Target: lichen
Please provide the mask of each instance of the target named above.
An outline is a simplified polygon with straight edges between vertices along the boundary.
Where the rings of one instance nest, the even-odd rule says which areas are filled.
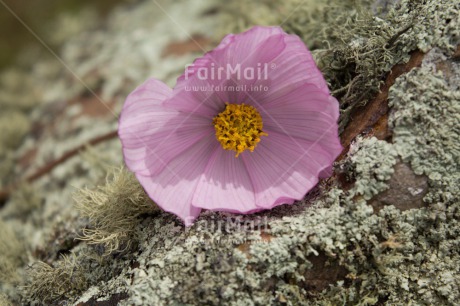
[[[419,49],[425,52],[435,46],[452,51],[458,43],[460,34],[459,27],[458,12],[460,8],[458,2],[432,0],[423,2],[407,0],[395,4],[389,8],[388,12],[376,14],[370,10],[372,1],[329,1],[320,13],[310,15],[305,13],[311,9],[307,6],[300,6],[283,26],[288,30],[300,35],[313,51],[320,67],[331,87],[333,94],[340,99],[342,114],[340,121],[342,129],[348,122],[350,114],[356,107],[366,103],[377,93],[385,76],[395,64],[407,60],[409,52]],[[313,16],[308,19],[304,16]]]
[[[39,90],[34,86],[35,79],[28,74],[24,73],[25,67],[14,67],[3,71],[0,75],[0,104],[4,110],[14,110],[24,112],[30,111],[33,107],[37,105],[37,101],[35,96]],[[29,90],[24,90],[25,87]]]
[[[424,200],[430,204],[427,208],[407,211],[402,213],[393,207],[386,207],[379,214],[379,223],[385,224],[380,228],[388,241],[380,243],[372,252],[373,262],[377,270],[369,269],[360,275],[355,273],[354,278],[361,281],[361,285],[347,288],[340,284],[323,293],[321,300],[325,302],[341,303],[344,299],[350,302],[356,302],[355,296],[366,288],[375,288],[364,295],[373,302],[384,300],[388,304],[426,303],[431,304],[454,305],[460,298],[458,285],[459,279],[460,246],[458,236],[460,229],[458,222],[460,205],[457,185],[459,181],[458,170],[458,161],[460,154],[458,144],[459,136],[457,124],[460,113],[458,106],[459,96],[458,86],[452,86],[452,81],[458,77],[458,64],[452,61],[447,63],[452,66],[453,74],[444,74],[436,68],[440,61],[446,61],[445,57],[437,61],[425,61],[421,68],[417,68],[398,79],[390,92],[390,104],[393,108],[390,122],[394,135],[392,146],[402,160],[410,163],[415,173],[428,175],[430,189]],[[441,53],[439,49],[430,53]]]
[[[23,221],[31,221],[31,214],[36,211],[40,209],[43,203],[42,198],[38,190],[30,184],[25,184],[20,186],[12,193],[11,198],[8,202],[3,209],[3,216],[7,218],[16,218]]]
[[[397,153],[391,144],[384,141],[379,141],[377,138],[373,137],[363,141],[360,137],[351,147],[349,151],[350,159],[354,166],[353,170],[349,169],[348,175],[355,175],[360,178],[356,182],[353,190],[355,194],[363,195],[364,199],[369,200],[374,196],[388,188],[387,182],[390,178],[392,173],[394,172],[393,167],[397,161]]]
[[[390,120],[395,136],[395,148],[404,161],[409,162],[416,174],[426,174],[430,180],[431,191],[426,195],[425,200],[430,203],[451,203],[458,200],[460,196],[458,185],[460,181],[459,161],[460,149],[460,128],[458,123],[460,116],[460,92],[458,88],[453,88],[449,82],[449,78],[440,70],[436,70],[436,62],[425,64],[422,68],[414,70],[399,79],[390,91],[390,104],[394,110]],[[460,73],[460,65],[453,61],[451,64],[456,70],[453,75]]]
[[[3,109],[0,115],[0,130],[2,131],[0,134],[0,186],[5,185],[10,181],[10,176],[14,166],[14,150],[20,145],[26,134],[30,129],[30,122],[26,115],[19,111],[13,110],[8,110],[4,111],[5,106],[0,105]]]
[[[81,239],[91,244],[100,245],[103,249],[103,253],[107,255],[117,251],[121,251],[129,249],[136,239],[134,235],[141,215],[155,213],[157,209],[156,205],[150,200],[134,176],[123,167],[121,167],[108,174],[106,185],[100,186],[95,190],[87,189],[82,189],[75,195],[76,205],[82,216],[88,218],[90,223],[90,227],[83,229],[83,234]]]
[[[27,268],[25,281],[20,289],[21,297],[21,303],[34,305],[37,304],[43,305],[65,303],[66,301],[78,299],[85,292],[92,286],[99,285],[119,275],[122,271],[122,267],[133,260],[133,256],[124,257],[119,254],[115,256],[99,256],[98,251],[89,245],[83,244],[78,244],[68,255],[62,254],[55,260],[51,264],[43,261],[36,261]],[[108,286],[112,293],[122,292],[123,288],[122,285],[112,281],[117,286],[113,287]],[[97,292],[102,295],[108,289],[102,289]]]
[[[87,288],[88,281],[85,276],[81,268],[76,262],[76,258],[73,254],[69,256],[62,256],[61,260],[55,262],[53,266],[43,262],[37,262],[32,265],[27,272],[28,276],[26,285],[23,289],[25,294],[24,298],[29,301],[39,300],[43,303],[51,303],[55,302],[59,299],[68,298],[80,293]]]
[[[229,33],[239,33],[247,30],[251,27],[255,25],[269,26],[279,24],[280,16],[280,11],[285,10],[281,1],[263,0],[250,1],[240,0],[236,0],[234,1],[230,1],[223,3],[219,3],[218,7],[221,12],[220,16],[221,20],[219,24],[217,36],[223,36]],[[317,5],[316,1],[309,0],[307,4]]]
[[[8,283],[17,281],[18,275],[16,274],[16,270],[19,266],[23,265],[26,261],[26,249],[24,244],[20,240],[18,236],[9,225],[2,220],[0,220],[0,262],[1,260],[0,269],[0,277],[1,283],[6,282]]]
[[[13,306],[13,305],[9,300],[6,295],[5,295],[1,293],[0,294],[0,305],[5,306]]]
[[[98,185],[109,161],[119,165],[121,153],[118,142],[109,142],[99,147],[97,153],[90,152],[69,161],[35,184],[43,203],[36,209],[25,209],[23,218],[2,208],[1,216],[11,229],[24,231],[20,240],[34,251],[30,259],[25,256],[13,265],[18,273],[28,263],[43,261],[31,266],[21,300],[2,284],[0,290],[16,303],[42,303],[90,304],[96,301],[118,301],[120,305],[170,304],[243,305],[323,305],[428,304],[455,305],[460,298],[459,290],[460,244],[458,177],[459,150],[458,143],[458,63],[449,59],[452,48],[458,39],[458,4],[451,1],[399,1],[398,5],[380,11],[372,1],[254,1],[244,5],[242,28],[252,25],[252,17],[270,24],[283,22],[285,29],[301,36],[314,52],[336,95],[342,100],[342,110],[347,112],[361,95],[375,93],[382,79],[393,64],[406,58],[408,52],[417,48],[426,51],[433,46],[439,46],[439,58],[429,52],[423,65],[398,79],[390,91],[392,143],[362,136],[353,142],[348,153],[336,167],[336,172],[344,171],[349,181],[343,187],[336,177],[321,182],[304,200],[253,215],[239,216],[227,213],[204,212],[191,228],[186,228],[171,214],[157,210],[133,177],[124,170],[111,171],[108,179],[101,187],[79,190],[75,201],[81,212],[76,211],[70,202],[71,189]],[[154,71],[157,77],[170,81],[183,69],[182,64],[196,55],[161,60],[162,48],[173,40],[186,38],[181,29],[173,29],[169,19],[144,1],[116,10],[103,29],[81,33],[68,42],[62,52],[64,60],[90,85],[101,84],[106,97],[122,100],[128,89]],[[427,176],[429,185],[424,208],[401,211],[388,203],[378,212],[368,204],[375,195],[390,191],[388,182],[394,165],[401,160],[416,173]],[[103,130],[115,128],[115,120],[98,121],[99,128],[94,128],[95,118],[83,118],[71,129],[70,117],[66,116],[58,124],[58,131],[39,141],[38,160],[54,157]],[[38,68],[31,70],[32,88],[43,88],[43,93],[36,98],[48,105],[39,107],[33,118],[44,117],[57,100],[64,100],[82,92],[83,86],[71,78],[61,78],[62,70],[53,68],[51,74],[42,73],[49,61],[37,61]],[[174,4],[172,17],[180,16],[184,4],[194,8],[188,25],[207,34],[213,28],[196,21],[210,5],[199,0]],[[205,13],[213,26],[222,15],[218,11]],[[234,19],[224,19],[229,27],[242,20],[234,13],[223,12]],[[68,242],[83,229],[87,240]],[[6,207],[20,200],[21,190]],[[451,67],[441,74],[439,69],[443,64]],[[327,279],[316,271],[331,272]],[[5,238],[16,237],[16,233],[6,233]],[[381,46],[389,41],[394,45],[387,48]],[[131,61],[122,61],[129,52]],[[69,254],[66,260],[61,253]]]
[[[11,175],[14,169],[14,153],[10,150],[7,152],[0,152],[0,186],[6,186],[11,179]]]
[[[16,148],[20,143],[22,139],[29,130],[30,126],[29,120],[26,116],[19,112],[9,111],[11,112],[2,112],[0,116],[0,129],[3,131],[0,135],[0,148]]]

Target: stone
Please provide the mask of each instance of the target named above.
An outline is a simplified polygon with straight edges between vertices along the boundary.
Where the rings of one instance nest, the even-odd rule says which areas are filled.
[[[384,207],[388,205],[393,205],[397,208],[403,211],[415,208],[425,207],[426,205],[423,201],[423,197],[425,196],[428,190],[428,180],[426,176],[422,175],[416,175],[411,168],[407,164],[400,162],[394,166],[394,173],[388,182],[389,188],[376,196],[369,201],[369,204],[374,208],[374,212],[377,213]]]

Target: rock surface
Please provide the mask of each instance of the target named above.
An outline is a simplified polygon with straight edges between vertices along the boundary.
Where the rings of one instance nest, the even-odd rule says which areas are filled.
[[[426,176],[420,175],[416,175],[410,167],[403,163],[397,163],[394,168],[394,173],[388,182],[389,188],[385,191],[380,193],[375,197],[369,201],[369,203],[377,214],[385,205],[392,205],[401,210],[406,210],[416,208],[421,208],[426,206],[423,199],[427,192],[428,188],[428,180]]]

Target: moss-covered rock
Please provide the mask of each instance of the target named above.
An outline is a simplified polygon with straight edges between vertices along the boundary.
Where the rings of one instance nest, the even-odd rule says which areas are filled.
[[[99,301],[114,302],[124,305],[375,305],[383,304],[398,305],[455,305],[459,299],[460,268],[459,179],[459,66],[452,54],[458,42],[458,2],[446,1],[394,1],[256,1],[245,3],[242,16],[235,16],[239,1],[227,5],[196,0],[169,5],[160,3],[173,17],[181,14],[181,6],[186,6],[194,20],[204,18],[215,26],[220,18],[228,27],[242,28],[258,23],[281,23],[284,28],[301,36],[313,51],[342,106],[342,125],[346,125],[350,110],[372,98],[393,65],[408,58],[409,52],[418,49],[428,52],[421,66],[398,78],[390,90],[389,126],[393,135],[389,142],[372,137],[368,131],[354,140],[335,168],[337,175],[322,182],[301,201],[256,214],[243,216],[224,213],[206,212],[188,229],[173,215],[157,210],[132,175],[123,170],[114,171],[105,183],[100,175],[110,163],[119,164],[121,154],[117,141],[109,142],[95,154],[86,153],[69,161],[35,184],[35,190],[40,190],[39,205],[14,206],[10,204],[36,198],[19,190],[0,214],[6,227],[23,230],[25,246],[19,263],[14,255],[2,256],[20,272],[17,280],[26,285],[20,296],[2,283],[0,290],[8,294],[9,299],[25,304],[44,303],[95,304]],[[114,12],[106,27],[95,32],[89,31],[70,41],[63,50],[64,58],[77,67],[77,71],[88,84],[101,84],[105,96],[122,101],[129,85],[144,78],[149,71],[159,71],[157,76],[171,81],[194,54],[159,61],[171,40],[184,39],[182,29],[172,30],[168,18],[154,12],[149,2],[140,2]],[[74,142],[84,140],[98,132],[91,117],[74,118],[75,106],[63,111],[58,138],[48,137],[36,155],[43,159],[54,151],[63,152]],[[57,86],[43,94],[46,98],[81,94],[81,85],[69,79],[58,80],[49,75],[49,81],[55,81]],[[189,28],[203,35],[210,29],[196,21]],[[104,128],[115,128],[115,119],[97,121]],[[69,243],[78,234],[84,234],[85,240]],[[27,274],[21,273],[27,262],[33,263]],[[71,199],[74,190],[70,185],[79,188],[73,204]],[[106,47],[107,36],[117,43]],[[418,205],[399,205],[416,199]],[[134,61],[122,62],[128,53]],[[158,21],[143,18],[156,14]],[[393,199],[399,194],[405,196],[400,202]],[[100,50],[95,58],[89,50]],[[117,50],[126,43],[130,48]]]

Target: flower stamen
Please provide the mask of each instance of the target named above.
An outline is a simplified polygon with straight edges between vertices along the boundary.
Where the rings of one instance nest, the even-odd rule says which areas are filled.
[[[260,141],[260,136],[268,136],[268,134],[262,131],[263,126],[262,117],[256,109],[255,107],[243,104],[232,104],[226,103],[226,109],[213,118],[213,122],[216,133],[216,138],[225,150],[232,150],[236,152],[235,158],[244,151],[247,150],[253,152],[256,146]]]

